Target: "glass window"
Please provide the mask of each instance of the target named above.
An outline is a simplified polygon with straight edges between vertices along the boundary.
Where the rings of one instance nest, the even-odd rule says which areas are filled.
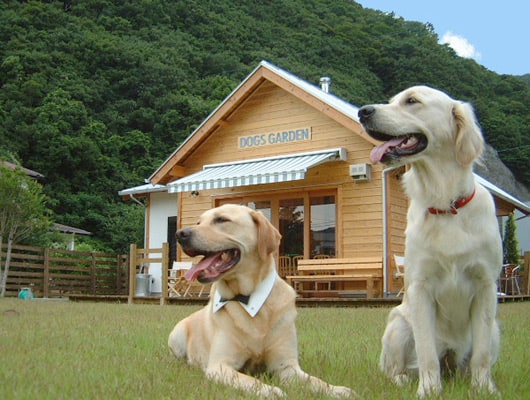
[[[310,197],[310,213],[311,217],[310,238],[310,252],[312,258],[318,255],[327,255],[331,257],[336,257],[336,213],[335,196],[330,195],[328,196]]]
[[[248,206],[250,208],[254,210],[259,211],[264,214],[265,217],[272,223],[271,203],[270,201],[249,201]]]
[[[259,194],[259,200],[253,197],[227,198],[218,200],[217,205],[229,203],[248,205],[252,209],[262,212],[267,218],[279,231],[282,237],[279,251],[279,255],[293,256],[304,255],[312,258],[318,255],[323,255],[336,258],[336,197],[333,190],[323,192],[309,192],[295,194],[291,193],[289,198],[281,194]]]
[[[280,255],[294,256],[296,255],[304,255],[304,221],[305,217],[304,212],[304,198],[298,198],[294,199],[284,199],[279,201],[279,230],[282,237],[280,251]]]

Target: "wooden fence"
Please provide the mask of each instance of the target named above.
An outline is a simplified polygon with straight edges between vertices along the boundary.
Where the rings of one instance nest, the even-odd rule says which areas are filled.
[[[19,245],[14,245],[12,249],[11,260],[6,289],[6,296],[17,296],[20,289],[29,287],[36,297],[64,297],[77,294],[98,296],[115,295],[128,296],[129,303],[134,302],[136,286],[136,274],[143,272],[153,264],[159,264],[162,268],[162,294],[160,300],[162,305],[168,297],[167,293],[169,258],[168,244],[164,243],[161,248],[151,249],[138,249],[135,244],[131,246],[129,255],[119,255],[107,253],[91,252],[83,252]],[[521,287],[523,294],[528,295],[530,291],[529,273],[530,269],[530,252],[526,252],[521,263],[524,267]],[[4,263],[6,248],[5,244],[0,255],[0,262]]]
[[[529,280],[530,274],[530,251],[526,251],[523,256],[522,262],[523,270],[523,281],[522,288],[523,294],[528,295],[530,295],[530,278]]]
[[[64,297],[72,294],[95,295],[128,295],[128,255],[119,255],[107,253],[91,252],[83,252],[19,245],[13,245],[11,259],[6,288],[6,296],[16,296],[21,288],[30,288],[36,297]],[[2,246],[1,263],[5,263],[6,246]]]

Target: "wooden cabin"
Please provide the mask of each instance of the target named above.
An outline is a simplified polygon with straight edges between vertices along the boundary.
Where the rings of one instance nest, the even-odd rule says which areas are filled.
[[[265,214],[282,235],[279,256],[292,259],[321,257],[344,258],[374,257],[382,260],[382,293],[398,293],[403,283],[393,277],[393,254],[404,254],[404,233],[406,221],[407,200],[399,182],[404,168],[386,169],[382,164],[372,165],[369,160],[370,152],[376,142],[365,133],[357,118],[358,108],[333,95],[327,85],[314,85],[264,60],[200,125],[151,176],[147,185],[120,191],[123,197],[147,196],[146,221],[146,247],[160,247],[160,243],[151,241],[156,234],[172,243],[172,260],[185,260],[186,256],[175,247],[174,234],[176,229],[195,224],[199,215],[207,209],[227,203],[244,204]],[[514,204],[503,199],[502,206],[513,210]],[[354,290],[358,282],[349,282]]]

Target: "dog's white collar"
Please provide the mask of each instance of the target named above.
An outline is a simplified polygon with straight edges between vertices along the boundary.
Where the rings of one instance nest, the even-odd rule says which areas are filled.
[[[274,267],[267,277],[257,285],[256,289],[250,296],[248,304],[239,303],[247,312],[253,318],[260,310],[270,294],[276,280],[277,275],[275,265]],[[228,303],[228,301],[221,301],[221,295],[217,290],[214,295],[213,312],[215,313]]]

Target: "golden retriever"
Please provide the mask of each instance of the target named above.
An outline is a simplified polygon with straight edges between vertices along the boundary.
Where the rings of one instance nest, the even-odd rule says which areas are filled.
[[[405,262],[405,293],[402,304],[392,310],[382,340],[381,367],[385,374],[397,383],[406,381],[410,373],[417,373],[419,380],[417,394],[422,397],[441,391],[441,369],[470,371],[472,384],[476,388],[494,393],[496,389],[490,370],[497,359],[500,345],[500,333],[496,317],[497,311],[496,281],[499,275],[502,262],[502,245],[492,195],[475,181],[471,167],[483,150],[483,138],[470,105],[453,99],[443,92],[424,86],[416,86],[399,93],[387,104],[366,105],[359,110],[359,118],[369,136],[385,143],[371,150],[372,163],[382,162],[388,165],[410,165],[403,177],[403,184],[410,201],[407,216]]]
[[[331,385],[304,372],[299,366],[295,320],[295,291],[277,275],[274,254],[278,251],[281,235],[262,214],[244,206],[227,204],[207,211],[200,217],[197,225],[177,231],[177,239],[184,252],[192,257],[201,255],[205,257],[186,274],[188,280],[197,279],[200,283],[214,282],[208,305],[177,324],[169,336],[168,344],[175,356],[186,359],[191,364],[202,368],[208,379],[265,397],[284,396],[284,392],[279,388],[264,383],[254,377],[241,372],[265,371],[278,374],[282,383],[297,379],[308,384],[312,390],[336,397],[355,396],[354,392],[349,388]]]

